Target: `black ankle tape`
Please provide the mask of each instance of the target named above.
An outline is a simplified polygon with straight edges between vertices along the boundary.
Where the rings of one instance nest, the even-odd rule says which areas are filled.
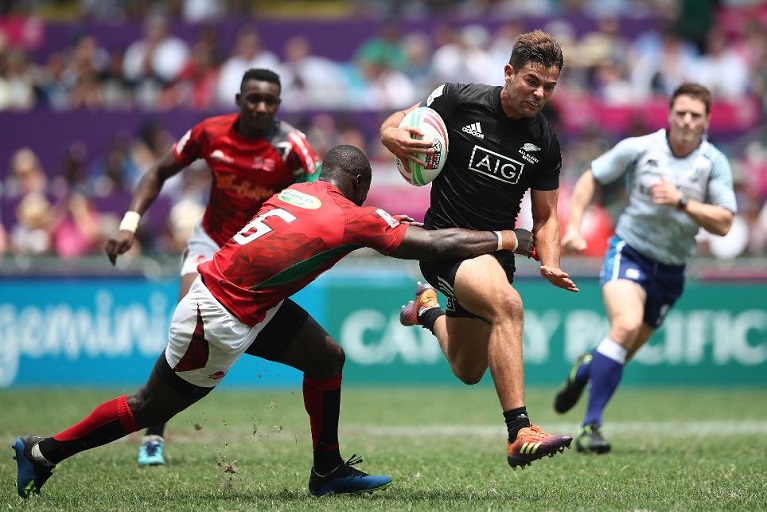
[[[422,313],[418,313],[418,322],[422,327],[427,329],[433,333],[436,320],[446,312],[439,307],[433,307],[426,310]]]

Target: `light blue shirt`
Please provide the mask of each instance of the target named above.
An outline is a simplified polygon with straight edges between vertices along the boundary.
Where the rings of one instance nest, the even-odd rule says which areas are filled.
[[[666,130],[662,129],[654,133],[639,137],[626,138],[592,162],[591,168],[596,182],[606,185],[623,178],[627,179],[628,203],[617,222],[616,233],[632,247],[644,255],[664,264],[681,265],[693,254],[696,245],[695,238],[699,227],[686,213],[665,205],[655,205],[650,198],[650,187],[659,181],[661,176],[679,188],[688,198],[725,208],[733,212],[737,209],[730,164],[724,154],[704,138],[700,145],[689,155],[680,159],[673,155],[667,141]]]

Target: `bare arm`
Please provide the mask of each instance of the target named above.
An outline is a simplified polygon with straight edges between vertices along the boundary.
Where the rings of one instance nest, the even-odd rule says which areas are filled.
[[[414,225],[409,225],[402,243],[389,256],[402,259],[427,260],[470,258],[489,253],[499,250],[499,240],[496,232],[488,231],[478,231],[456,228],[433,230],[427,230]],[[534,246],[534,240],[531,232],[523,229],[501,231],[501,249],[510,250],[529,257],[532,253]]]
[[[176,161],[173,151],[169,150],[164,156],[143,175],[138,183],[133,195],[129,208],[130,211],[134,211],[142,215],[146,212],[158,196],[166,180],[180,172],[184,167]]]
[[[561,242],[560,227],[557,209],[558,195],[558,190],[542,191],[531,189],[531,195],[533,222],[533,230],[537,252],[541,263],[540,274],[553,285],[570,291],[577,292],[578,288],[566,272],[560,268],[560,246]]]
[[[694,200],[689,200],[685,210],[688,215],[698,226],[715,235],[724,236],[729,232],[734,220],[735,214],[731,211],[722,207],[708,204]]]
[[[143,215],[157,198],[166,180],[181,171],[184,167],[176,161],[173,151],[170,150],[142,176],[137,186],[129,207],[129,212],[134,212],[133,217]],[[127,252],[133,244],[135,237],[135,229],[125,228],[122,224],[120,229],[109,238],[105,244],[105,251],[110,261],[114,266],[118,255]]]
[[[388,117],[382,124],[380,128],[380,139],[382,143],[393,155],[401,160],[407,160],[417,164],[422,162],[414,155],[421,154],[427,154],[434,151],[430,142],[421,140],[423,134],[418,128],[399,128],[399,125],[407,114],[420,106],[420,102],[405,110],[395,112]],[[417,138],[412,137],[417,134]]]
[[[562,246],[566,251],[583,252],[587,247],[587,241],[580,232],[582,220],[585,210],[592,201],[596,186],[596,182],[593,176],[591,169],[587,169],[580,177],[576,183],[571,196],[569,204],[568,220],[562,242]]]
[[[691,199],[689,199],[684,210],[687,214],[696,224],[712,234],[723,236],[728,233],[732,225],[734,218],[734,213],[727,209],[716,205],[712,205]],[[660,182],[652,186],[650,192],[652,199],[655,204],[659,204],[674,208],[678,206],[683,193],[672,183],[661,177]]]

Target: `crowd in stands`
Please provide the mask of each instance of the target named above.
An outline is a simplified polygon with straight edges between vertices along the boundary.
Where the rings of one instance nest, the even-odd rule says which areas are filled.
[[[317,40],[296,32],[278,46],[263,37],[257,21],[238,23],[236,33],[223,37],[217,20],[252,17],[259,3],[277,8],[285,3],[212,0],[137,1],[85,0],[64,2],[42,1],[6,2],[0,16],[0,113],[47,110],[52,114],[71,111],[94,112],[134,110],[168,112],[181,108],[207,113],[232,111],[243,72],[255,66],[277,70],[284,86],[280,115],[304,131],[319,154],[338,143],[354,144],[365,150],[377,167],[372,198],[386,200],[376,189],[403,187],[375,129],[357,126],[346,112],[373,111],[384,115],[424,99],[435,86],[446,81],[499,84],[516,35],[528,29],[525,16],[543,17],[542,29],[554,34],[564,47],[566,65],[548,114],[556,124],[561,102],[596,101],[605,105],[631,105],[667,96],[683,80],[707,84],[717,101],[737,102],[756,101],[765,115],[767,100],[767,7],[751,2],[645,0],[451,1],[297,2],[322,5],[336,13],[381,16],[379,27],[341,60],[315,50]],[[1,188],[0,254],[54,254],[66,259],[101,251],[103,240],[114,230],[138,178],[181,134],[150,123],[136,134],[113,127],[115,134],[106,148],[85,148],[75,142],[68,147],[58,169],[43,168],[31,142],[7,156]],[[767,139],[762,122],[761,135],[747,132],[720,144],[732,161],[740,209],[733,233],[724,240],[701,236],[701,253],[726,258],[767,255]],[[191,224],[206,201],[208,173],[198,165],[182,173],[173,186],[167,187],[150,231],[143,236],[144,250],[180,251]],[[141,36],[123,46],[110,47],[86,30],[80,30],[67,46],[40,54],[40,31],[51,20],[38,14],[97,21],[114,20],[141,25]],[[570,187],[593,158],[627,133],[609,133],[596,124],[563,136],[563,202]],[[595,241],[612,229],[610,206],[591,211]],[[627,37],[626,16],[652,16],[652,29]],[[568,12],[593,15],[593,29],[580,34],[568,20]],[[433,15],[429,30],[404,30],[398,19]],[[467,22],[449,23],[440,21],[447,11]],[[193,28],[185,38],[173,32],[180,25]],[[641,121],[630,129],[637,134],[648,133]],[[594,256],[603,246],[595,243]]]

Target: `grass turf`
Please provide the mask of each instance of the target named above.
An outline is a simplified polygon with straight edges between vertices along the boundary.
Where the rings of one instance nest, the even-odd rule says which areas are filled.
[[[512,470],[505,462],[504,422],[491,387],[424,389],[365,389],[346,385],[342,401],[341,446],[345,458],[356,452],[366,458],[360,469],[393,477],[393,485],[379,493],[311,498],[307,492],[311,441],[300,391],[239,391],[221,388],[171,421],[167,429],[166,466],[138,469],[135,460],[140,433],[62,462],[43,489],[43,497],[24,501],[15,494],[16,467],[10,447],[18,434],[50,435],[64,429],[119,392],[100,390],[0,390],[0,440],[7,448],[0,457],[1,507],[8,510],[297,510],[557,510],[767,510],[767,390],[690,389],[686,390],[620,389],[607,411],[604,432],[614,447],[609,455],[581,455],[573,448],[560,455],[534,462],[530,468]],[[584,406],[582,402],[566,416],[556,415],[551,406],[554,390],[532,389],[528,391],[528,408],[534,422],[552,433],[576,433]]]

